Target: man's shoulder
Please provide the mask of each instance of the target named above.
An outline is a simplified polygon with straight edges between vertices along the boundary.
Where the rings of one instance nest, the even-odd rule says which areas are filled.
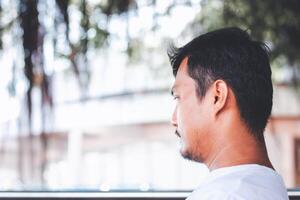
[[[287,194],[280,192],[267,190],[269,191],[253,190],[247,190],[249,189],[248,187],[246,191],[242,189],[234,190],[229,189],[227,192],[226,190],[226,186],[225,188],[211,188],[208,190],[198,189],[192,192],[192,194],[186,199],[189,200],[221,200],[219,199],[226,200],[254,200],[252,199],[259,200],[288,200],[288,198]]]
[[[269,188],[280,187],[284,187],[283,181],[280,175],[275,171],[269,168],[262,166],[251,164],[253,165],[244,165],[220,170],[212,174],[210,178],[208,179],[207,184],[215,185],[215,187],[219,187],[223,188],[224,186],[232,188],[236,187],[240,188],[247,187],[258,187]]]
[[[280,176],[274,171],[270,169],[266,169],[254,166],[244,167],[226,170],[220,170],[214,173],[197,189],[193,192],[188,200],[201,199],[256,199],[270,199],[274,200],[278,199],[288,199],[286,190],[282,180]]]

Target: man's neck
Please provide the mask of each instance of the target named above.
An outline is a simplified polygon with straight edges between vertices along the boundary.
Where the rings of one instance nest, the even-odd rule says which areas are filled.
[[[205,162],[208,167],[211,171],[219,168],[239,165],[248,164],[257,164],[265,166],[274,169],[268,157],[266,148],[264,140],[262,141],[257,141],[252,135],[239,135],[239,139],[226,141],[222,144],[216,150]]]

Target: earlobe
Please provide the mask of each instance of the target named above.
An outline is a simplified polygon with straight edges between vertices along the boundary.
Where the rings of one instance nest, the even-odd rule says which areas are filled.
[[[214,107],[215,113],[216,115],[220,113],[222,111],[226,104],[228,96],[228,87],[225,81],[221,80],[216,80],[214,83]]]

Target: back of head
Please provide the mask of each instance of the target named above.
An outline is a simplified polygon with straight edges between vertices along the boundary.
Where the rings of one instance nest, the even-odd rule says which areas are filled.
[[[220,79],[225,81],[233,91],[236,99],[238,108],[240,112],[241,118],[245,123],[250,132],[255,136],[262,137],[263,133],[272,108],[272,99],[273,91],[271,77],[271,71],[268,54],[268,48],[264,43],[252,40],[246,31],[233,27],[235,28],[225,28],[210,32],[197,37],[183,47],[179,48],[171,47],[168,53],[173,70],[174,77],[176,75],[180,64],[185,57],[188,57],[188,73],[197,82],[197,93],[200,99],[205,95],[208,88],[214,81]]]

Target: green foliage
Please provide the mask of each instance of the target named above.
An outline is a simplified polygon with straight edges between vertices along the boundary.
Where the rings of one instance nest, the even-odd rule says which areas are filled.
[[[132,8],[137,8],[137,4],[136,4],[135,0],[121,0],[123,1],[117,0],[104,0],[106,1],[102,1],[102,4],[101,2],[100,7],[102,11],[105,15],[109,16],[113,14],[122,14],[127,12]]]
[[[271,43],[272,55],[272,60],[283,54],[291,65],[300,62],[300,1],[294,0],[266,0],[262,1],[256,0],[225,0],[223,1],[215,0],[213,1],[204,1],[201,16],[196,20],[202,24],[205,29],[209,30],[226,26],[238,26],[248,30],[252,37],[258,40],[263,40]]]
[[[279,70],[284,67],[289,67],[293,74],[291,82],[292,83],[297,86],[300,79],[299,71],[300,61],[300,1],[296,0],[265,0],[261,1],[257,0],[214,0],[208,1],[202,0],[202,9],[199,15],[196,19],[194,23],[199,23],[204,30],[207,31],[227,26],[237,26],[248,31],[253,38],[257,40],[265,41],[270,48],[271,52],[270,56],[272,64],[276,65],[276,70]]]
[[[274,59],[281,55],[285,56],[290,64],[291,65],[300,62],[300,11],[300,1],[294,0],[266,0],[262,1],[254,0],[225,0],[223,6],[223,16],[224,24],[230,26],[240,26],[248,29],[253,37],[259,40],[271,41],[272,47],[272,59]]]

